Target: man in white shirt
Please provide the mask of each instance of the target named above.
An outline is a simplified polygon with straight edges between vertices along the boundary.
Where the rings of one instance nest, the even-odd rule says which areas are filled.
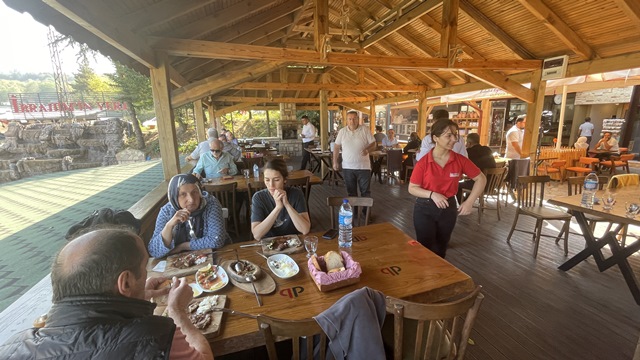
[[[313,147],[316,134],[316,129],[314,125],[310,123],[309,119],[307,115],[302,115],[301,120],[303,125],[302,130],[300,135],[302,139],[303,144],[302,161],[300,169],[302,170],[306,169],[306,167],[310,159],[310,153],[304,149]]]
[[[363,126],[359,126],[358,112],[354,111],[347,112],[347,127],[342,128],[339,132],[335,143],[333,155],[333,170],[338,171],[340,167],[339,157],[342,150],[342,173],[347,190],[348,196],[358,196],[358,188],[362,197],[370,197],[371,163],[369,157],[369,153],[375,150],[376,146],[375,139],[368,129]]]
[[[420,150],[416,154],[416,162],[420,160],[424,156],[435,147],[431,136],[427,134],[422,141]],[[468,157],[466,148],[465,141],[462,136],[458,136],[458,140],[454,145],[452,150],[457,153],[466,157]],[[435,110],[433,114],[434,122],[440,119],[448,119],[449,115],[448,111],[443,109]]]
[[[594,156],[602,160],[609,160],[612,154],[619,154],[619,144],[616,138],[612,137],[612,133],[607,131],[608,132],[604,132],[603,136],[598,142],[595,147],[596,150],[606,151],[606,153],[599,153]]]
[[[200,157],[202,155],[210,151],[210,147],[209,142],[214,139],[218,139],[218,131],[214,128],[207,129],[208,139],[198,144],[194,151],[190,155],[186,157],[186,161],[197,161]]]
[[[578,137],[586,137],[587,139],[587,144],[591,145],[590,144],[592,137],[594,129],[594,125],[591,123],[591,119],[590,117],[586,117],[584,121],[586,121],[584,123],[579,126],[579,132]]]
[[[521,115],[517,117],[516,122],[506,133],[506,148],[505,157],[512,159],[521,159],[522,155],[522,150],[524,130],[526,123],[526,115]]]

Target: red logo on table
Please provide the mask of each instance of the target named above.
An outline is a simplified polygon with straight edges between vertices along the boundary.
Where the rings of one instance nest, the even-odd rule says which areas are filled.
[[[410,240],[409,242],[408,240],[408,244],[412,246],[416,246],[421,245],[418,241],[414,240]]]
[[[389,266],[391,267],[386,267],[381,269],[381,271],[384,275],[385,274],[393,276],[399,275],[401,271],[401,267],[397,266]]]
[[[280,291],[279,293],[281,296],[285,296],[291,298],[298,297],[299,295],[300,294],[304,292],[304,288],[300,286],[295,286],[291,288],[286,288]]]

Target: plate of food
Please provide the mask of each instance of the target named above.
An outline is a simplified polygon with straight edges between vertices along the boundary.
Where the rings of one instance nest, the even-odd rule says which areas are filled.
[[[285,254],[277,254],[269,257],[267,261],[269,268],[274,274],[280,278],[286,279],[290,278],[294,276],[299,272],[299,268],[296,262],[292,258]]]
[[[195,277],[197,283],[202,290],[206,292],[214,292],[219,290],[225,287],[229,283],[229,279],[227,274],[223,267],[215,265],[209,264],[204,267],[199,269],[196,273]]]
[[[252,262],[247,260],[238,260],[236,261],[225,261],[222,265],[225,269],[230,278],[238,282],[242,282],[249,283],[251,279],[255,280],[260,278],[262,271],[259,266]]]
[[[211,249],[205,249],[201,250],[188,252],[168,256],[166,261],[167,263],[163,275],[167,277],[176,276],[184,276],[192,274],[207,263],[211,263],[212,261]]]
[[[275,237],[267,238],[261,240],[263,253],[268,256],[268,255],[281,254],[290,254],[298,252],[304,250],[302,243],[297,235],[287,235],[283,236],[279,236]]]

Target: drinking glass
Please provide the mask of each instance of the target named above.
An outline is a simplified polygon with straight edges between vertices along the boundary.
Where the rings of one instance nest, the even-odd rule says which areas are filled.
[[[245,179],[246,178],[248,179],[250,176],[250,170],[248,169],[243,169],[243,174]]]
[[[616,194],[615,194],[608,191],[606,192],[605,192],[601,199],[604,212],[605,211],[610,211],[613,207],[616,201]]]
[[[316,254],[317,247],[318,243],[318,239],[317,236],[306,236],[304,239],[304,244],[305,248],[307,251],[307,258],[309,258],[314,255]]]
[[[625,204],[626,214],[624,215],[629,218],[633,218],[640,213],[640,204],[633,202],[628,202],[626,203]]]

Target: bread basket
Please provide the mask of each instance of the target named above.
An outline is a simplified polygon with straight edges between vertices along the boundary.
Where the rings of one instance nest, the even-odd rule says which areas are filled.
[[[359,282],[362,271],[359,263],[353,260],[350,254],[344,251],[340,251],[345,266],[345,270],[336,272],[328,273],[326,271],[326,265],[324,260],[324,256],[317,256],[317,261],[322,270],[318,270],[313,263],[313,257],[308,260],[308,266],[310,275],[320,291],[325,292],[351,285]]]

